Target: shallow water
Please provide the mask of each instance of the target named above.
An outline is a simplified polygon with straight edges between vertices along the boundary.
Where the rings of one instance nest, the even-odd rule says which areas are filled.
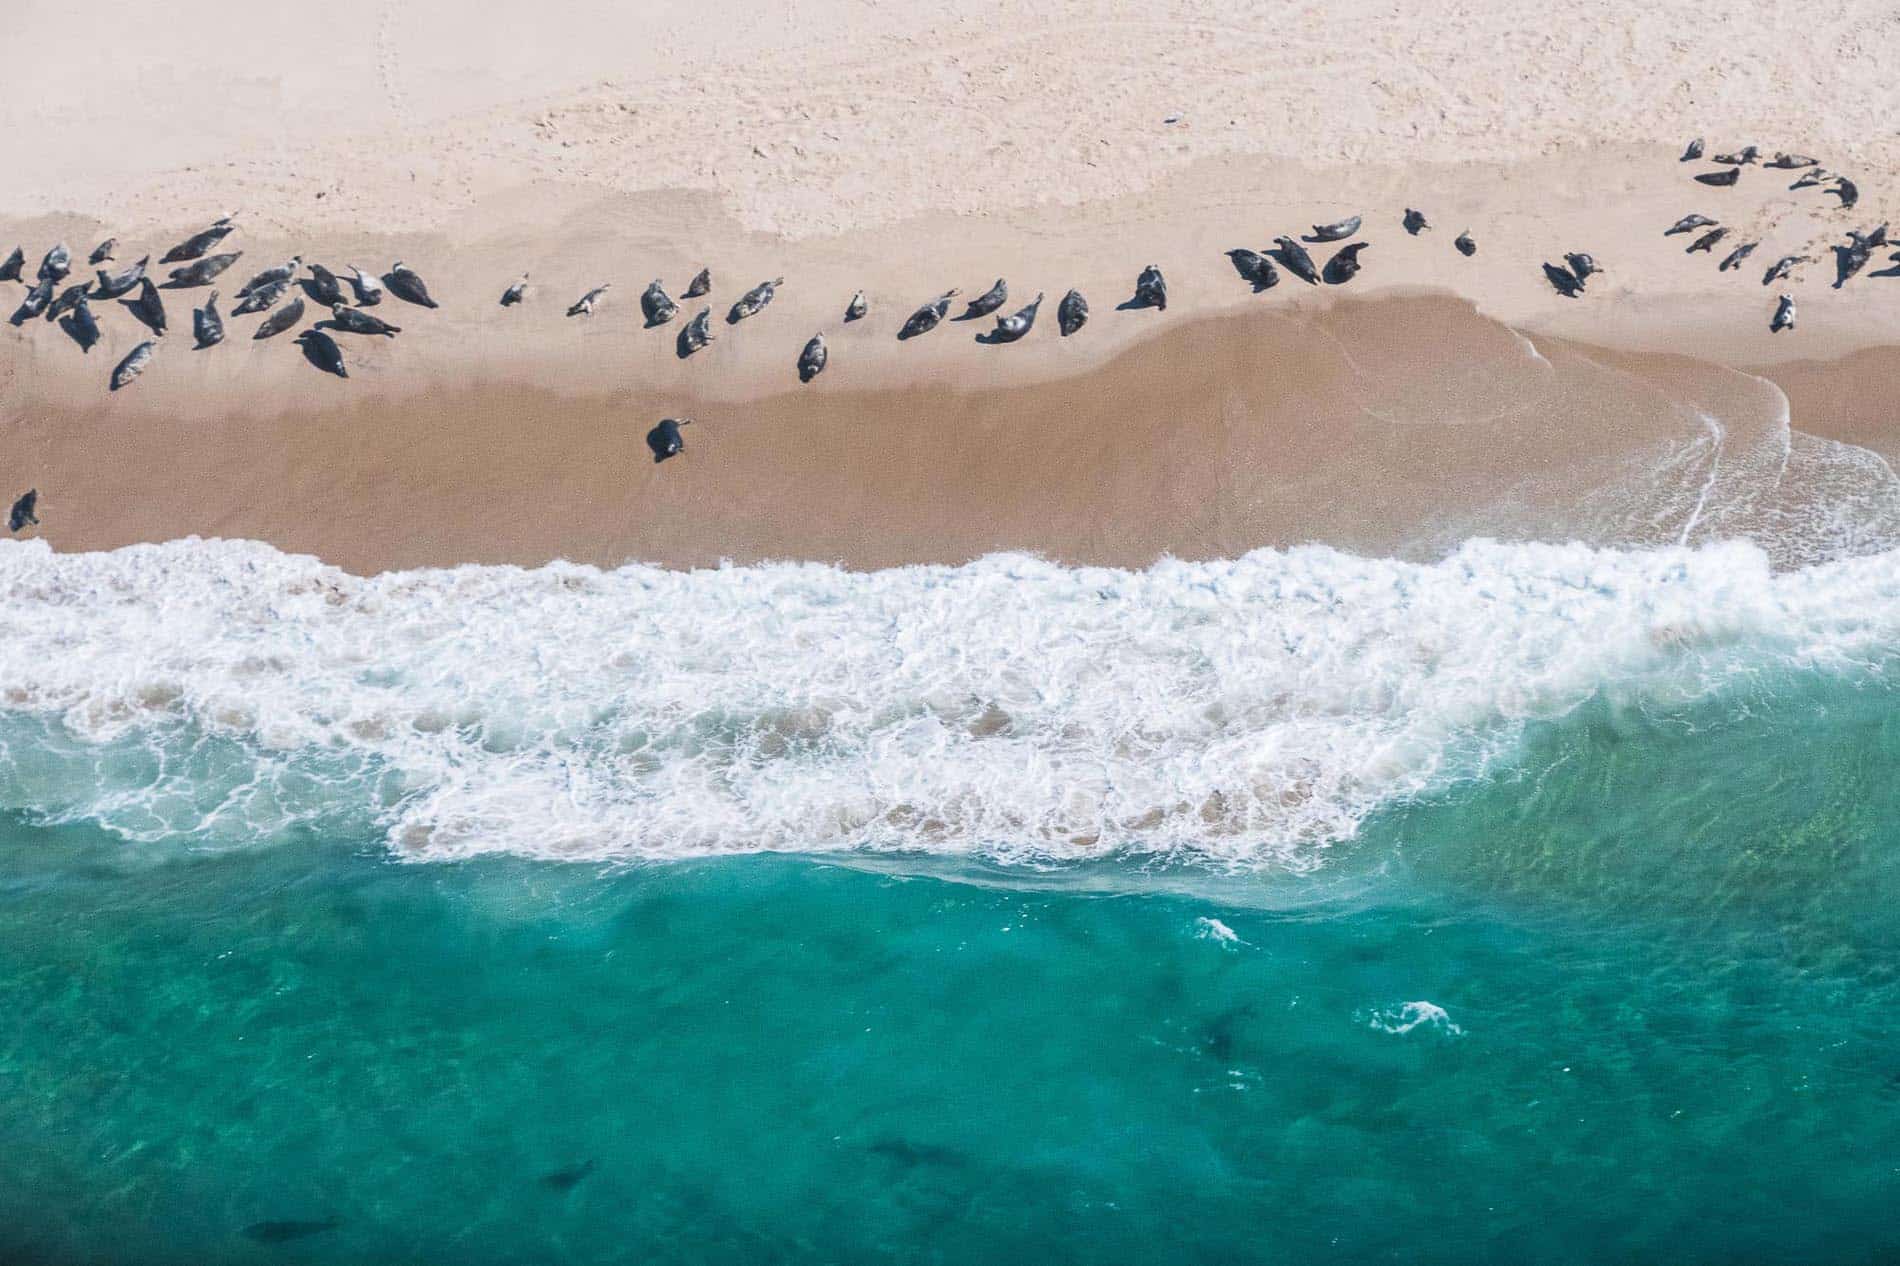
[[[0,997],[0,1260],[36,1262],[547,1262],[1878,1261],[1900,1253],[1900,1061],[1897,1057],[1900,738],[1878,559],[1844,572],[1769,576],[1724,559],[1716,602],[1677,601],[1698,564],[1603,556],[1549,633],[1489,658],[1509,690],[1472,695],[1455,637],[1409,643],[1411,689],[1374,689],[1376,655],[1310,624],[1326,672],[1276,683],[1348,682],[1350,691],[1260,703],[1250,660],[1207,678],[1255,709],[1245,744],[1174,737],[1214,789],[1232,791],[1287,736],[1403,734],[1405,760],[1358,770],[1344,825],[1328,835],[1268,818],[1214,819],[1208,838],[1129,835],[1105,858],[1042,831],[813,839],[817,853],[759,853],[751,836],[704,856],[570,863],[483,818],[485,847],[444,856],[402,847],[411,802],[482,785],[481,738],[401,749],[347,741],[319,624],[269,626],[309,650],[244,726],[211,718],[216,647],[131,646],[122,625],[25,621],[20,572],[9,604],[19,640],[58,629],[60,664],[87,657],[98,692],[0,714]],[[549,678],[507,676],[505,645],[490,657],[521,727],[499,770],[519,770],[543,714],[618,734],[640,702],[578,723]],[[1070,722],[1015,737],[1067,770],[1106,723],[1081,686],[1065,701],[1030,693],[1018,714],[1066,705]],[[861,771],[871,741],[707,757],[719,772],[799,761]],[[1133,616],[1092,625],[1105,664],[1149,627]],[[601,747],[576,740],[567,767],[608,785],[649,772],[586,762]],[[174,689],[146,712],[87,726],[162,676]],[[431,783],[417,753],[475,767],[474,777]],[[584,801],[598,827],[633,801],[602,794]],[[1417,604],[1362,644],[1382,649],[1418,616]],[[357,666],[358,680],[414,665],[394,653]],[[978,736],[946,757],[988,769]],[[1230,599],[1201,617],[1217,629],[1248,604]],[[14,656],[0,681],[17,692],[29,664]],[[1519,565],[1511,593],[1549,591]],[[312,728],[262,740],[272,718]],[[1165,683],[1201,690],[1191,664]]]

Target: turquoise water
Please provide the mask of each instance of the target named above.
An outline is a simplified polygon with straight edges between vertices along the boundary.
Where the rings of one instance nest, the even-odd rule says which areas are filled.
[[[11,1262],[1858,1262],[1900,1255],[1900,789],[1900,700],[1881,673],[1764,673],[1676,706],[1602,695],[1526,730],[1480,778],[1386,805],[1313,868],[1238,867],[1155,856],[1017,866],[927,855],[738,856],[606,867],[505,856],[405,864],[360,814],[308,815],[269,835],[134,839],[79,816],[15,808],[0,825],[0,1260]],[[308,1222],[261,1243],[258,1222]],[[13,786],[30,745],[14,730]]]

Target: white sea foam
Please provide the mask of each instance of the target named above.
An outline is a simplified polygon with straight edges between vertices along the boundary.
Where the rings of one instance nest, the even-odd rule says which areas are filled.
[[[1529,719],[1561,713],[1602,690],[1691,698],[1781,662],[1830,666],[1883,660],[1900,641],[1900,556],[1880,554],[1780,573],[1750,544],[1639,552],[1473,542],[1433,565],[1367,559],[1316,546],[1210,563],[1164,562],[1142,571],[1062,567],[1020,555],[865,574],[795,563],[683,573],[645,567],[474,567],[357,578],[257,543],[190,541],[63,556],[36,542],[0,543],[0,799],[50,817],[98,820],[131,839],[251,839],[349,808],[408,859],[448,859],[498,851],[571,859],[665,858],[757,850],[916,849],[1022,860],[1126,852],[1309,867],[1379,807],[1485,768]]]
[[[1195,935],[1200,939],[1211,941],[1225,948],[1232,948],[1244,943],[1238,935],[1230,926],[1220,919],[1211,917],[1200,917],[1195,920]]]
[[[1374,1012],[1367,1019],[1367,1025],[1383,1033],[1402,1036],[1422,1027],[1446,1037],[1463,1037],[1464,1030],[1452,1020],[1444,1008],[1427,1000],[1406,1002]]]

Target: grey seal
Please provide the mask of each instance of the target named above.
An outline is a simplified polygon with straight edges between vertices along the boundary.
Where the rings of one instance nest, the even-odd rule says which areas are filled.
[[[1766,270],[1761,285],[1766,286],[1789,275],[1797,265],[1811,261],[1811,257],[1800,255],[1788,255],[1779,259]]]
[[[1749,145],[1737,153],[1727,154],[1715,154],[1710,161],[1719,164],[1723,164],[1737,167],[1754,163],[1760,154],[1757,146]]]
[[[921,306],[905,321],[897,336],[901,340],[907,340],[921,335],[935,328],[947,314],[950,301],[959,291],[953,288],[932,301]]]
[[[1150,264],[1144,268],[1137,278],[1133,300],[1136,307],[1149,307],[1165,311],[1167,304],[1167,289],[1165,280],[1158,266]]]
[[[9,519],[9,532],[17,533],[27,526],[37,526],[40,522],[36,512],[37,502],[37,489],[29,489],[26,493],[17,498],[11,508]]]
[[[604,283],[585,293],[568,308],[566,313],[567,317],[582,316],[591,317],[599,300],[610,287],[612,283]]]
[[[1467,230],[1462,232],[1454,241],[1455,248],[1464,256],[1468,258],[1474,256],[1477,251],[1477,245]]]
[[[1696,238],[1686,249],[1684,253],[1710,252],[1716,244],[1728,235],[1729,231],[1726,227],[1718,226]]]
[[[87,296],[88,286],[82,282],[62,290],[47,308],[44,315],[48,323],[52,323],[59,317],[72,309]]]
[[[828,360],[828,349],[821,333],[813,336],[803,349],[797,361],[797,369],[801,383],[808,383],[825,370]]]
[[[733,305],[726,316],[727,324],[735,324],[756,314],[773,301],[777,286],[783,284],[784,278],[780,277],[760,284],[745,292]]]
[[[1759,242],[1747,242],[1738,246],[1727,255],[1721,262],[1718,270],[1724,272],[1738,268],[1742,262],[1757,249]]]
[[[1068,337],[1083,328],[1089,318],[1089,308],[1085,298],[1078,290],[1072,289],[1066,293],[1057,310],[1058,328],[1061,336]]]
[[[174,269],[169,274],[172,285],[182,288],[207,284],[231,267],[242,255],[242,251],[208,256]]]
[[[1004,279],[998,278],[987,291],[967,303],[966,308],[958,320],[970,320],[989,315],[1003,306],[1007,299],[1007,286]]]
[[[310,277],[304,284],[309,295],[320,307],[331,307],[343,301],[341,286],[338,277],[323,265],[313,263],[308,266]]]
[[[1319,274],[1310,255],[1305,248],[1291,238],[1282,236],[1274,239],[1280,263],[1292,274],[1311,285],[1321,284]]]
[[[1680,158],[1679,162],[1688,162],[1701,159],[1705,151],[1705,143],[1703,138],[1697,137],[1688,144]]]
[[[51,278],[43,278],[28,290],[19,307],[11,319],[16,326],[41,315],[54,299],[55,280]]]
[[[1693,177],[1696,181],[1705,185],[1716,187],[1725,187],[1734,186],[1738,181],[1740,173],[1740,167],[1729,167],[1719,171],[1700,173]]]
[[[344,379],[349,377],[341,350],[337,343],[324,331],[313,328],[301,332],[295,341],[301,348],[307,360],[318,369]]]
[[[140,293],[136,299],[125,301],[125,306],[155,333],[162,336],[167,328],[167,317],[159,291],[149,278],[143,278],[140,283]]]
[[[1668,236],[1686,233],[1702,227],[1712,226],[1718,223],[1715,219],[1699,214],[1691,214],[1680,219],[1665,232],[1663,236]]]
[[[352,266],[350,279],[358,306],[364,307],[375,306],[381,303],[385,289],[379,279],[372,274],[366,273],[358,267]]]
[[[1772,159],[1764,164],[1767,168],[1790,170],[1818,166],[1818,160],[1808,156],[1783,152],[1777,152]]]
[[[1784,293],[1780,295],[1770,325],[1771,332],[1777,333],[1794,328],[1796,323],[1796,307],[1792,296]]]
[[[135,380],[146,370],[158,346],[155,340],[146,340],[135,347],[113,370],[109,382],[110,390],[117,392]]]
[[[389,323],[374,315],[338,302],[332,306],[332,322],[336,328],[353,333],[371,336],[381,336],[393,338],[402,328]]]
[[[666,293],[659,279],[654,279],[642,294],[640,302],[647,327],[651,328],[670,322],[678,312],[678,306]]]
[[[1225,251],[1237,274],[1251,285],[1255,293],[1271,288],[1278,283],[1279,275],[1271,260],[1259,253],[1245,248],[1236,248]]]
[[[506,307],[518,305],[523,301],[528,282],[529,273],[524,272],[521,278],[504,290],[500,300],[500,306]]]
[[[193,324],[197,347],[201,350],[223,342],[224,330],[222,319],[217,311],[218,291],[211,290],[203,307],[195,310],[193,316]]]
[[[702,268],[692,279],[682,294],[682,298],[699,298],[710,292],[711,285],[711,276],[709,268]]]
[[[1408,207],[1405,211],[1402,222],[1403,227],[1408,234],[1415,236],[1430,227],[1424,215],[1415,209]]]
[[[95,266],[111,260],[118,243],[116,237],[108,237],[97,245],[90,254],[88,261],[90,265]]]
[[[1571,252],[1564,255],[1565,262],[1581,287],[1589,277],[1603,271],[1592,255],[1586,252]]]
[[[16,246],[13,250],[0,265],[0,281],[21,281],[25,258],[23,247]]]
[[[38,272],[39,278],[43,280],[50,278],[56,284],[67,276],[71,270],[71,254],[69,249],[63,242],[55,245],[42,260]]]
[[[302,266],[301,256],[293,256],[289,261],[258,273],[236,292],[241,300],[256,291],[282,284],[286,286]]]
[[[1312,226],[1312,232],[1304,237],[1305,241],[1311,243],[1328,243],[1345,240],[1357,232],[1362,222],[1362,215],[1354,215],[1343,220],[1327,224]]]
[[[682,328],[677,340],[677,354],[683,359],[700,350],[713,339],[710,327],[710,307],[704,308]]]
[[[1858,188],[1853,181],[1843,176],[1838,178],[1833,187],[1823,191],[1834,194],[1840,199],[1840,206],[1844,209],[1852,208],[1857,204],[1859,193]]]
[[[439,308],[439,304],[432,298],[424,281],[417,273],[399,260],[392,264],[390,271],[383,278],[390,291],[407,302],[431,309]]]
[[[296,296],[288,303],[270,313],[255,329],[252,337],[254,341],[271,338],[295,326],[304,316],[305,304],[303,296]]]
[[[233,309],[233,315],[244,315],[268,310],[273,306],[288,292],[289,284],[288,280],[279,280],[250,291],[241,297],[240,301]]]
[[[692,418],[680,419],[664,418],[647,433],[646,442],[653,453],[656,465],[684,452],[684,447],[681,427],[691,424]]]
[[[1355,242],[1343,247],[1328,260],[1323,270],[1323,277],[1328,285],[1342,285],[1350,281],[1361,269],[1357,254],[1369,244],[1365,242]]]
[[[997,318],[996,327],[989,337],[989,341],[995,343],[1007,343],[1017,341],[1027,335],[1033,327],[1044,296],[1039,292],[1030,303],[1013,314]]]
[[[128,293],[146,277],[150,257],[146,256],[130,266],[115,273],[98,270],[96,296],[103,299],[117,298]]]
[[[208,228],[190,237],[164,254],[159,261],[161,265],[188,261],[200,258],[236,228],[232,217],[227,217],[216,222]]]

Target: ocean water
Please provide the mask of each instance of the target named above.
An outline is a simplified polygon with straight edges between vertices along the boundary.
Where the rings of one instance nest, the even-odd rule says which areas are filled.
[[[1430,565],[1306,549],[1126,573],[1011,557],[861,576],[805,565],[707,571],[470,568],[360,580],[250,543],[186,542],[86,556],[0,543],[0,1262],[1878,1262],[1900,1254],[1900,779],[1900,557],[1878,553],[1780,570],[1753,544],[1633,552],[1475,542]]]

